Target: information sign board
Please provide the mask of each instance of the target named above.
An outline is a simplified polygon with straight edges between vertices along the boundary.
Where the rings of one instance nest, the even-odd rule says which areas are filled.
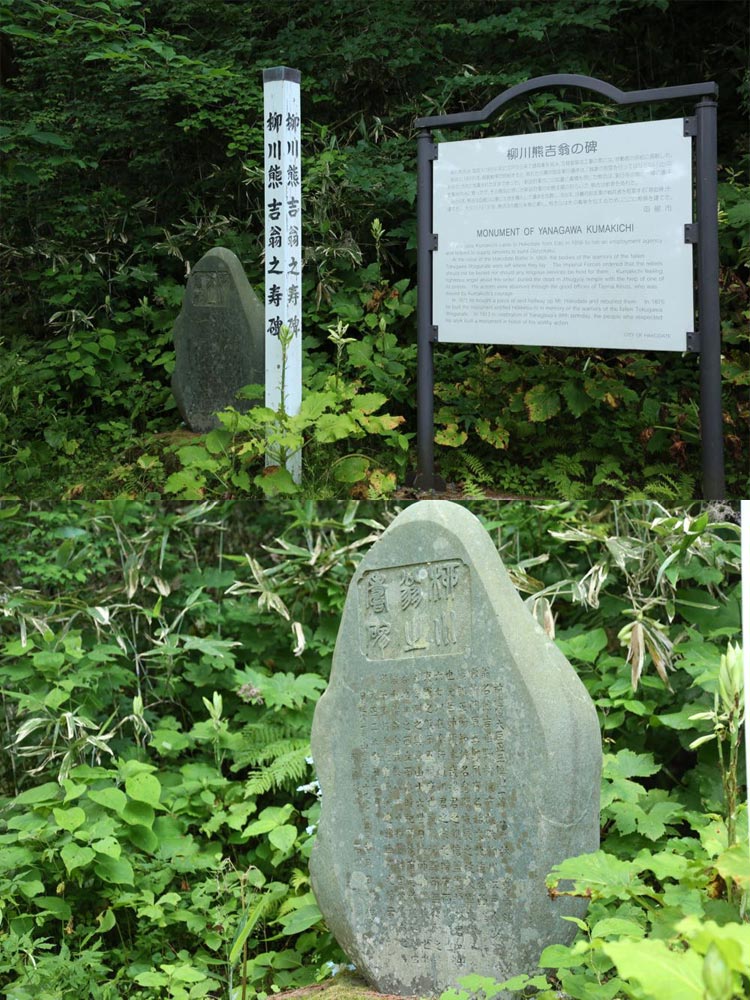
[[[433,256],[433,322],[440,342],[684,351],[694,323],[692,246],[685,241],[685,225],[692,222],[692,141],[685,133],[683,118],[640,123],[440,143],[433,167],[433,229],[438,241]]]

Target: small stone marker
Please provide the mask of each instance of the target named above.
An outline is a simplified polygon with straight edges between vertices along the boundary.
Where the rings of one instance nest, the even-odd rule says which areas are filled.
[[[476,518],[462,506],[444,501],[420,501],[402,512],[365,557],[350,585],[337,641],[330,684],[315,712],[311,745],[322,792],[322,817],[311,860],[312,885],[327,923],[353,963],[377,990],[405,995],[440,992],[470,972],[502,979],[534,968],[545,945],[572,940],[576,929],[563,915],[583,916],[586,901],[548,897],[544,877],[564,858],[598,849],[601,740],[594,705],[569,663],[524,607],[489,536]]]
[[[180,414],[191,429],[203,433],[222,425],[214,413],[230,405],[241,411],[249,409],[254,402],[236,399],[237,390],[248,384],[264,385],[265,359],[264,307],[252,290],[237,255],[225,248],[217,247],[205,254],[193,269],[189,277],[182,309],[174,326],[176,361],[172,379],[172,388]]]

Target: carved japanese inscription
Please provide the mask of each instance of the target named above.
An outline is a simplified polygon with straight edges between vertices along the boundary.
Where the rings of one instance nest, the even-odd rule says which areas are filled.
[[[330,686],[316,709],[312,746],[323,795],[321,822],[311,861],[312,884],[323,914],[343,948],[377,990],[402,994],[438,993],[472,971],[500,979],[533,968],[546,944],[568,941],[576,928],[562,916],[583,914],[582,902],[547,896],[544,877],[557,861],[598,847],[598,789],[602,747],[593,704],[571,667],[531,618],[514,589],[487,533],[468,510],[445,501],[426,501],[404,510],[366,556],[349,590],[336,647]]]
[[[388,659],[456,652],[465,648],[466,636],[470,623],[466,616],[457,614],[457,604],[469,599],[470,579],[467,565],[455,560],[405,566],[365,573],[360,581],[362,615],[361,622],[361,650],[368,659]]]
[[[210,251],[195,265],[188,280],[183,306],[174,328],[175,366],[172,378],[172,388],[179,411],[188,426],[194,431],[205,432],[221,425],[215,412],[231,406],[244,411],[254,404],[247,399],[238,399],[236,394],[243,386],[263,383],[265,375],[264,307],[250,287],[239,259],[229,249],[218,247]]]
[[[228,271],[195,271],[193,275],[192,304],[196,307],[203,307],[218,306],[223,307],[227,306],[230,287],[230,276]]]

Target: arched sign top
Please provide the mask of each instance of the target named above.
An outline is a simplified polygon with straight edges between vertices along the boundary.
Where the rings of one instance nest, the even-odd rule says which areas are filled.
[[[443,127],[482,123],[491,120],[503,106],[522,95],[553,87],[577,87],[597,93],[622,105],[664,100],[718,97],[718,85],[713,82],[674,86],[634,91],[623,91],[613,85],[599,79],[579,74],[553,74],[531,79],[516,85],[501,93],[480,110],[418,118],[415,123],[416,128]]]

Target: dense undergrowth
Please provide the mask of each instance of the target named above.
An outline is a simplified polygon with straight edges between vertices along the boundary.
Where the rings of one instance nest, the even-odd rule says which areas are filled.
[[[308,738],[315,703],[325,687],[347,584],[359,559],[399,509],[391,503],[219,502],[196,504],[122,500],[0,507],[0,695],[3,710],[0,767],[0,990],[12,1000],[253,999],[323,979],[347,960],[330,936],[311,893],[307,864],[320,809]],[[743,707],[737,647],[740,625],[739,530],[729,507],[667,509],[655,502],[535,505],[484,501],[475,503],[529,607],[571,660],[595,701],[604,743],[601,851],[560,865],[548,880],[551,891],[579,891],[592,901],[576,944],[547,948],[536,969],[518,969],[513,988],[530,986],[575,999],[730,1000],[747,994],[750,946],[747,905],[750,881],[740,744]],[[464,984],[463,995],[494,992],[493,983],[477,979]]]
[[[499,5],[479,0],[459,13],[451,2],[383,0],[363,6],[344,0],[321,4],[227,4],[220,0],[63,0],[0,0],[3,100],[0,134],[3,210],[0,256],[4,273],[0,384],[0,491],[9,496],[87,498],[158,495],[188,498],[268,495],[295,489],[285,474],[265,475],[261,455],[276,415],[227,416],[225,430],[204,439],[182,429],[168,382],[174,361],[171,338],[188,268],[217,243],[236,251],[262,296],[262,67],[282,63],[302,69],[304,116],[304,412],[282,430],[284,448],[305,444],[304,494],[317,497],[391,495],[415,463],[415,160],[413,119],[421,114],[477,107],[509,85],[550,71],[598,75],[626,89],[716,78],[721,89],[719,148],[724,401],[728,496],[741,496],[748,489],[748,191],[746,169],[747,31],[742,4],[625,0]],[[700,494],[698,358],[672,354],[441,345],[436,358],[436,441],[441,473],[470,496],[491,490],[533,496],[691,498]],[[585,95],[561,90],[509,107],[497,127],[510,133],[618,122],[624,113]],[[627,118],[692,113],[691,106],[629,110]]]

